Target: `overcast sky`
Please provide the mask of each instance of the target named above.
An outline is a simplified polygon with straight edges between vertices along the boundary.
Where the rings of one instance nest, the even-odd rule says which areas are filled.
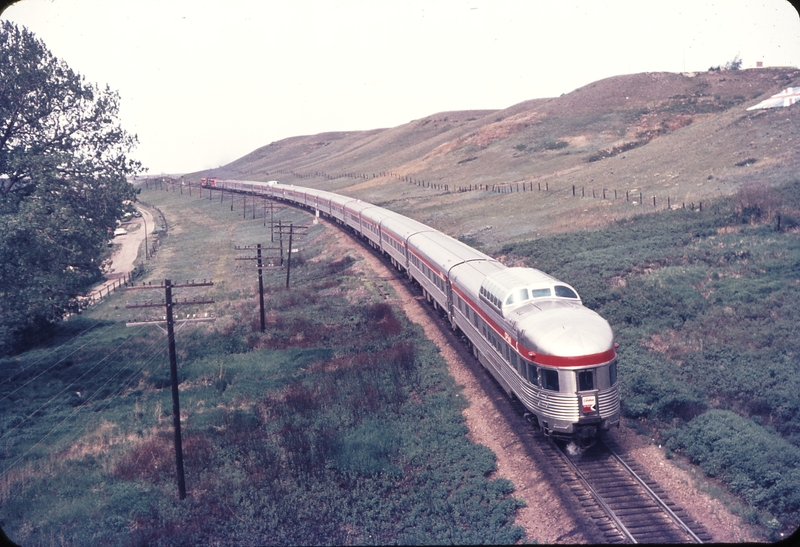
[[[567,1],[563,0],[405,0],[265,0],[23,0],[4,11],[1,18],[29,28],[57,56],[89,81],[109,86],[121,93],[121,123],[140,143],[132,156],[143,162],[151,174],[190,172],[223,165],[271,142],[298,135],[392,127],[442,111],[505,108],[529,99],[557,96],[597,80],[615,75],[659,71],[703,71],[741,57],[744,68],[763,66],[800,66],[800,16],[786,0]]]

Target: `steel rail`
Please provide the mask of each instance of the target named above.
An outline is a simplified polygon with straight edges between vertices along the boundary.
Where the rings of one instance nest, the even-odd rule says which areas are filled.
[[[646,484],[644,480],[640,478],[617,453],[605,443],[603,443],[610,453],[623,467],[643,488],[653,501],[657,503],[683,531],[687,533],[695,543],[700,544],[704,542],[691,530],[689,526],[685,524],[681,518],[673,512],[655,492]]]
[[[632,543],[638,543],[629,530],[628,530],[615,513],[605,502],[599,494],[591,485],[584,475],[562,450],[554,446],[555,450],[562,458],[573,472],[584,487],[613,522],[620,532]]]

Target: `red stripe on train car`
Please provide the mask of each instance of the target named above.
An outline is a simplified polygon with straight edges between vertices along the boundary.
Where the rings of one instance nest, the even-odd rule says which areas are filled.
[[[599,353],[576,356],[559,356],[547,354],[537,353],[527,348],[503,329],[490,317],[486,314],[462,291],[453,284],[452,288],[474,312],[478,314],[499,336],[510,344],[522,357],[539,365],[555,367],[578,367],[604,364],[612,360],[616,357],[615,347]]]

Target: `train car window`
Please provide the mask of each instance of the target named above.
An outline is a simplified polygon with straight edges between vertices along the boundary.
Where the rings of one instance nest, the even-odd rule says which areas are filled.
[[[555,285],[555,292],[556,296],[561,297],[577,299],[578,295],[574,291],[568,287],[560,285]]]
[[[586,370],[584,371],[578,371],[577,375],[578,377],[578,387],[579,391],[587,391],[595,389],[594,376],[594,370]]]
[[[618,362],[614,361],[609,365],[609,377],[610,385],[612,386],[616,384],[617,380],[617,363]]]
[[[506,300],[505,305],[511,305],[515,303],[519,303],[528,300],[529,296],[528,295],[528,288],[522,288],[512,293]]]
[[[536,386],[539,386],[539,381],[538,368],[534,366],[529,363],[526,363],[527,367],[527,378],[530,383]]]
[[[547,297],[551,296],[551,289],[549,288],[545,288],[543,289],[532,289],[531,292],[531,298]]]
[[[516,360],[516,368],[519,373],[523,378],[527,379],[526,366],[525,361],[517,355]]]
[[[559,386],[558,371],[554,370],[545,369],[541,369],[542,388],[554,391],[559,391]]]

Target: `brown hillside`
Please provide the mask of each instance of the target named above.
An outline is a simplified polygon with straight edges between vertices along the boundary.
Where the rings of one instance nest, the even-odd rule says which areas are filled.
[[[539,233],[598,226],[611,219],[672,206],[690,206],[734,191],[747,181],[779,184],[798,177],[800,162],[796,153],[800,106],[748,112],[746,108],[788,86],[800,86],[800,70],[792,67],[683,74],[649,73],[613,77],[598,81],[557,98],[529,100],[499,111],[465,111],[440,113],[393,128],[293,137],[267,145],[226,166],[205,173],[228,178],[279,181],[332,190],[380,204],[407,214],[456,236],[469,236],[490,245],[513,239],[534,237]]]

